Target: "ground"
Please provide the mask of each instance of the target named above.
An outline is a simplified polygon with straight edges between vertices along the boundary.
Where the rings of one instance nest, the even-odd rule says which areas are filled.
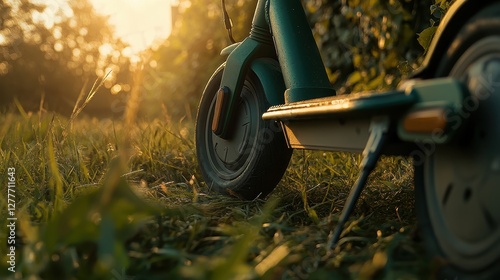
[[[404,158],[385,157],[379,162],[337,247],[330,249],[327,244],[349,191],[357,176],[360,156],[355,154],[305,151],[295,151],[286,174],[275,190],[266,198],[244,201],[214,193],[203,181],[198,169],[194,152],[193,124],[183,120],[175,122],[159,120],[151,121],[108,121],[82,117],[71,119],[48,113],[32,114],[1,114],[0,171],[15,167],[16,185],[16,275],[3,268],[0,274],[15,279],[52,277],[107,279],[177,278],[188,279],[418,279],[430,277],[436,265],[434,261],[427,258],[418,233],[414,207],[413,173],[411,162]],[[2,186],[6,186],[8,175],[0,175]],[[2,267],[9,257],[2,255]],[[7,200],[7,192],[3,190],[2,200]],[[4,217],[7,210],[4,206],[1,210]]]

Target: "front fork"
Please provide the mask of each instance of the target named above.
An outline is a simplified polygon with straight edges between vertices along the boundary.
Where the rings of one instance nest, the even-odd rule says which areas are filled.
[[[213,132],[221,138],[230,138],[229,128],[232,117],[235,113],[246,74],[252,61],[258,58],[265,57],[278,59],[286,88],[286,92],[265,92],[267,99],[273,105],[284,98],[284,102],[288,103],[335,95],[335,91],[330,84],[322,60],[300,0],[258,0],[249,37],[242,41],[228,56],[222,78],[221,86],[218,92],[212,126]]]

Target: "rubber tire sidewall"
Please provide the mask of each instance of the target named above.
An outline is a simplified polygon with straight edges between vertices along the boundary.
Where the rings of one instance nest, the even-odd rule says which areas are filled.
[[[235,178],[230,180],[225,179],[218,176],[209,163],[209,153],[206,149],[205,140],[211,135],[205,135],[206,122],[210,119],[208,115],[210,110],[211,105],[216,93],[220,87],[224,65],[223,63],[215,72],[209,81],[203,93],[198,110],[196,126],[196,145],[198,161],[202,174],[208,187],[220,193],[237,197],[241,199],[250,200],[258,197],[262,198],[268,195],[280,181],[288,165],[293,150],[288,148],[281,128],[279,124],[273,121],[265,121],[260,117],[270,106],[265,96],[262,84],[255,73],[250,69],[246,76],[246,80],[250,79],[255,88],[255,94],[258,100],[259,128],[256,141],[257,147],[250,147],[251,153],[247,161],[243,172]]]
[[[446,257],[441,249],[434,232],[427,205],[426,198],[424,172],[424,164],[415,165],[415,188],[416,210],[419,223],[419,227],[428,252],[430,256],[439,259],[441,264],[436,275],[438,279],[499,279],[500,275],[500,259],[484,270],[475,272],[463,271],[446,263]],[[436,71],[436,77],[446,77],[454,65],[466,50],[476,42],[484,38],[497,35],[500,36],[500,17],[490,18],[481,18],[481,13],[469,20],[462,29],[450,46],[453,46],[442,59],[440,64]]]

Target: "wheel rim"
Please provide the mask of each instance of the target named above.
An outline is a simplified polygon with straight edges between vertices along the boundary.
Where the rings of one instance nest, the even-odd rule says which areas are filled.
[[[500,129],[500,37],[489,37],[476,42],[464,53],[451,70],[450,76],[458,78],[466,83],[473,97],[465,101],[466,105],[461,117],[461,121],[472,121],[471,127],[468,131],[466,143],[439,147],[426,161],[424,171],[426,201],[432,227],[441,249],[451,263],[467,270],[480,270],[490,265],[497,260],[500,250],[500,203],[496,201],[500,196]]]
[[[212,100],[208,114],[209,117],[204,128],[207,139],[205,142],[208,159],[213,171],[215,171],[219,178],[226,180],[232,180],[240,175],[248,165],[252,157],[252,147],[255,147],[257,132],[260,124],[259,113],[259,102],[255,93],[255,86],[247,79],[242,90],[241,96],[232,125],[229,139],[224,139],[214,134],[211,129],[216,99]]]

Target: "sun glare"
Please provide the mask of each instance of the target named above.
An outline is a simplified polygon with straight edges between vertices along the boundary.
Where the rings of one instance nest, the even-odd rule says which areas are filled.
[[[100,0],[90,0],[98,13],[109,16],[110,24],[114,26],[116,34],[124,41],[129,44],[133,54],[137,54],[146,49],[167,38],[171,31],[171,0],[108,0],[104,1]]]

